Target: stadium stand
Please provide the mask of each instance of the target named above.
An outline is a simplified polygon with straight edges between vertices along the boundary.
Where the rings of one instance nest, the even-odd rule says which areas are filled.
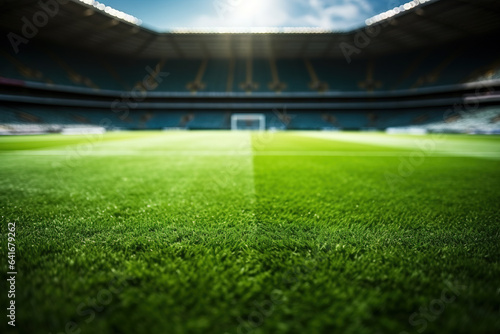
[[[500,7],[496,2],[481,0],[459,6],[450,0],[427,2],[392,18],[390,22],[382,20],[371,25],[381,30],[366,46],[357,49],[355,41],[358,35],[368,33],[365,27],[345,33],[308,31],[276,32],[263,34],[241,33],[220,34],[208,31],[190,31],[159,33],[108,16],[98,11],[86,16],[81,13],[93,9],[80,1],[70,1],[31,42],[16,46],[22,50],[16,54],[8,38],[0,40],[0,109],[3,115],[0,124],[6,125],[19,123],[52,125],[56,127],[98,125],[105,119],[111,120],[107,128],[140,129],[183,128],[190,129],[228,129],[231,113],[263,112],[269,120],[267,127],[287,129],[384,129],[388,127],[419,125],[436,122],[448,107],[464,103],[465,97],[473,95],[477,104],[498,104],[500,98],[495,92],[500,85],[500,48],[495,38],[500,30],[500,23],[494,14]],[[3,36],[23,32],[15,18],[37,11],[36,3],[21,0],[24,6],[17,5],[13,4],[1,15]],[[272,125],[276,114],[272,110],[287,107],[293,118]],[[341,45],[350,45],[358,50],[348,55]],[[69,20],[74,23],[70,32],[60,30]],[[447,14],[448,8],[454,8],[453,13]],[[485,6],[493,10],[485,14]]]
[[[180,60],[176,59],[147,61],[129,59],[117,61],[110,57],[98,59],[92,55],[81,56],[74,49],[63,52],[53,51],[46,47],[44,53],[33,48],[16,59],[4,51],[0,53],[0,70],[2,77],[39,82],[106,90],[126,90],[139,84],[147,73],[146,69],[166,71],[172,79],[163,81],[154,90],[168,92],[285,92],[365,91],[405,89],[448,85],[464,82],[470,82],[499,78],[498,64],[493,62],[492,56],[486,53],[478,56],[472,47],[466,54],[450,53],[443,50],[434,50],[432,58],[418,56],[409,63],[401,61],[408,55],[393,55],[385,59],[373,60],[359,60],[355,66],[346,65],[343,59],[334,60],[330,59],[293,60],[285,59],[234,59],[234,71],[231,71],[231,60],[217,59]],[[406,68],[398,81],[393,74],[401,72],[401,68]],[[480,67],[476,64],[492,64]]]

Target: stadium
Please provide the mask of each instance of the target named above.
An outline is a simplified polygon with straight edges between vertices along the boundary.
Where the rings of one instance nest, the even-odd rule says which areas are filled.
[[[149,27],[133,15],[94,0],[7,0],[0,2],[0,196],[2,292],[0,300],[5,312],[1,333],[475,333],[500,333],[500,2],[492,0],[413,0],[378,4],[384,9],[349,29],[309,26],[190,27],[161,30]],[[245,5],[245,0],[215,0],[213,15]],[[362,6],[365,0],[338,1]],[[311,6],[334,1],[310,1]]]

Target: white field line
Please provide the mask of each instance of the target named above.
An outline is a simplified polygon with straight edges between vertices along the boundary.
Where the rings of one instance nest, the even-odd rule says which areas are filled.
[[[344,157],[397,157],[406,155],[414,151],[411,150],[397,151],[254,151],[246,150],[235,150],[231,151],[223,150],[205,150],[201,151],[195,150],[98,150],[86,152],[82,152],[82,157],[89,156],[101,157],[114,156],[162,156],[166,157],[183,156],[321,156]],[[500,158],[500,152],[495,151],[473,152],[441,151],[435,151],[428,157],[445,157],[443,156],[456,157]],[[5,151],[0,154],[4,156],[65,156],[75,154],[71,151],[55,150],[18,150],[14,151]]]
[[[244,151],[242,152],[238,151],[238,153],[248,154],[246,159],[249,165],[249,185],[250,191],[248,194],[251,205],[251,218],[248,223],[251,230],[252,235],[257,235],[258,230],[256,205],[257,201],[257,195],[255,178],[254,161],[254,154],[252,146],[252,135],[249,131],[246,136],[246,146],[243,147]]]

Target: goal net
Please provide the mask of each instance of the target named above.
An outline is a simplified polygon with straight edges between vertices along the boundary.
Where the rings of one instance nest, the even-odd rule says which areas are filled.
[[[265,114],[233,114],[231,117],[231,130],[265,130]]]

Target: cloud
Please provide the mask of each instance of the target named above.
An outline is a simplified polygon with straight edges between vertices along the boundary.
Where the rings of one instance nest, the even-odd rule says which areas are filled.
[[[341,30],[351,28],[362,23],[365,19],[373,14],[373,9],[369,2],[365,0],[339,0],[333,1],[311,0],[302,0],[298,2],[308,3],[311,10],[311,12],[305,15],[299,16],[295,18],[296,21],[303,22],[308,26],[313,26],[325,28]]]
[[[193,22],[192,26],[219,27],[228,27],[277,26],[285,26],[290,18],[287,9],[288,5],[285,0],[213,0],[213,4],[214,12],[196,17]]]
[[[336,30],[350,29],[362,24],[364,20],[374,14],[373,8],[368,0],[213,0],[213,13],[209,13],[195,17],[189,26],[200,27],[281,27],[285,26],[298,27],[318,27]]]

